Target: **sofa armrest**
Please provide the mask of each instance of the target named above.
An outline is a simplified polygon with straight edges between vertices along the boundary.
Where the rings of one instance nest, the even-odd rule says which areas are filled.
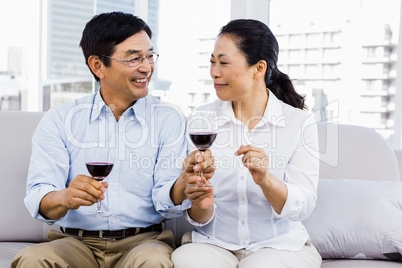
[[[31,138],[36,127],[43,114],[38,112],[0,111],[0,123],[1,127],[0,136],[0,186],[0,213],[1,217],[0,224],[0,241],[19,241],[34,242],[47,240],[47,231],[52,228],[57,228],[57,226],[52,227],[31,217],[23,202],[25,196],[26,182],[31,152]]]
[[[399,167],[400,175],[400,179],[402,182],[402,150],[394,150],[394,151],[397,161]]]

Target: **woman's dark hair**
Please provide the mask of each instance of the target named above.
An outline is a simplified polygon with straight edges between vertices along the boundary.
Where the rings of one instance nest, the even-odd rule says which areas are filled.
[[[245,55],[248,65],[251,66],[262,60],[266,61],[267,65],[267,70],[265,76],[265,82],[267,87],[274,93],[277,98],[290,105],[297,108],[304,109],[304,97],[298,94],[295,90],[289,76],[279,71],[277,67],[279,48],[277,40],[267,25],[259,21],[250,19],[239,19],[231,21],[226,25],[221,28],[221,31],[218,36],[226,35],[232,38],[241,52]]]
[[[87,23],[82,35],[80,43],[85,59],[87,66],[88,64],[88,58],[92,55],[96,55],[100,56],[105,65],[106,66],[110,66],[110,58],[102,57],[100,55],[111,56],[114,52],[115,46],[119,44],[131,36],[144,30],[151,39],[152,35],[152,32],[146,23],[138,17],[128,13],[118,12],[111,12],[109,13],[103,13],[95,16]],[[90,69],[96,80],[99,81],[99,78]]]

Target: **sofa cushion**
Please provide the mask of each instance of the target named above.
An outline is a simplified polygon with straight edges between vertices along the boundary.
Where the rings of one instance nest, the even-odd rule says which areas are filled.
[[[34,244],[35,243],[15,242],[0,242],[0,268],[9,268],[12,261],[16,253],[20,251],[22,249],[26,247]]]
[[[334,259],[324,259],[321,268],[400,268],[402,267],[402,263],[395,262],[386,260],[366,260]]]
[[[400,261],[402,252],[402,182],[384,181],[370,181],[343,179],[327,179],[319,181],[318,190],[318,197],[316,207],[312,214],[304,223],[310,235],[312,242],[323,258],[345,258],[368,259],[388,259]]]

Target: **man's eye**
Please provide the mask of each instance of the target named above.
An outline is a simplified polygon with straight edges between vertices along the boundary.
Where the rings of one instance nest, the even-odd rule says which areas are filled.
[[[134,57],[133,57],[129,59],[129,61],[135,63],[133,62],[137,62],[140,61],[140,57],[138,56]]]
[[[147,59],[153,59],[154,58],[154,54],[149,54],[148,56],[147,54]]]

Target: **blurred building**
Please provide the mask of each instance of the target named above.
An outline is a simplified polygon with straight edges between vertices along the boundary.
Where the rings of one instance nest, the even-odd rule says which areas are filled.
[[[44,52],[45,62],[43,67],[45,71],[45,76],[43,80],[43,110],[47,110],[54,105],[75,99],[92,92],[98,85],[93,86],[94,81],[90,72],[86,64],[79,44],[85,24],[96,14],[114,11],[121,11],[131,13],[138,15],[148,23],[153,32],[153,42],[155,50],[157,52],[159,0],[141,0],[141,2],[134,0],[117,0],[113,1],[103,0],[74,0],[70,1],[56,0],[48,0],[46,6],[44,6],[43,19],[47,30],[43,33],[45,42]],[[136,9],[141,4],[144,11],[139,15]],[[157,71],[153,76],[153,81],[157,80]]]
[[[8,47],[8,72],[10,72],[13,76],[17,76],[22,75],[24,71],[23,56],[23,48],[21,47]]]
[[[375,1],[357,1],[347,1],[349,12],[340,13],[328,6],[326,11],[335,14],[321,17],[305,16],[309,19],[292,21],[286,18],[286,13],[282,13],[271,20],[270,27],[277,38],[280,47],[278,67],[283,72],[288,74],[293,81],[298,92],[307,96],[307,104],[311,111],[321,111],[317,115],[318,120],[360,125],[375,129],[387,139],[392,136],[394,127],[395,93],[397,46],[399,27],[398,23],[392,23],[399,21],[399,6],[397,1],[389,0],[386,4]],[[272,7],[271,12],[277,12],[286,8],[281,6],[295,1],[279,1],[271,0]],[[340,8],[346,4],[339,3]]]

